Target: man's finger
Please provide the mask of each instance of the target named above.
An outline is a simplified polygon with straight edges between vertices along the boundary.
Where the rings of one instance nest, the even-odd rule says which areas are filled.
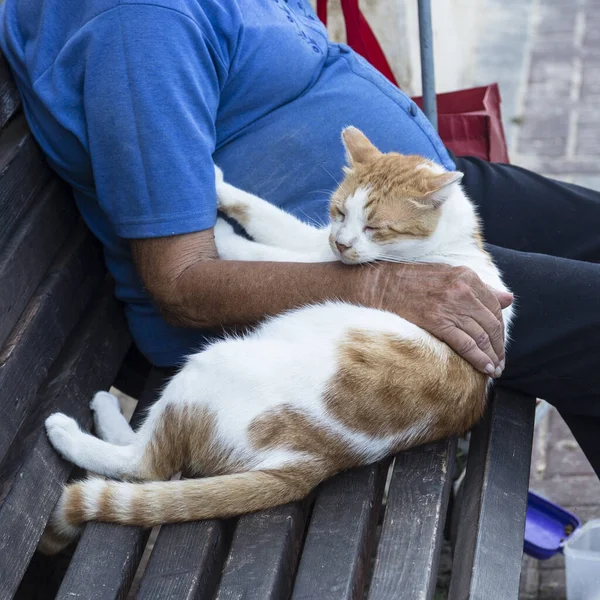
[[[505,294],[503,292],[498,291],[484,284],[481,286],[474,290],[475,295],[484,306],[499,320],[502,314],[502,304],[497,294]]]
[[[472,316],[473,318],[486,333],[497,357],[498,363],[494,366],[499,366],[500,361],[504,360],[505,354],[504,325],[500,314],[500,320],[485,307],[481,306]]]
[[[453,326],[445,332],[441,339],[445,342],[456,352],[468,362],[477,370],[489,376],[494,376],[495,367],[488,356],[479,348],[474,340],[463,331]]]
[[[498,368],[503,357],[498,355],[496,348],[492,345],[489,334],[484,329],[474,318],[466,318],[462,324],[461,322],[461,328],[467,335],[473,339],[481,351],[482,350],[493,364],[495,368]]]

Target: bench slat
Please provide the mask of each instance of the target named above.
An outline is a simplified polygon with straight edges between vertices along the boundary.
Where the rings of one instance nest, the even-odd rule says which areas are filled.
[[[77,547],[55,600],[71,600],[76,597],[96,600],[121,599],[126,598],[128,590],[141,558],[150,531],[134,527],[95,523],[90,523],[86,527]]]
[[[369,600],[388,600],[392,598],[432,598],[434,593],[446,511],[451,487],[456,445],[456,437],[403,452],[396,456],[388,496],[385,514],[369,596]]]
[[[113,297],[113,289],[111,284],[105,286],[104,292],[72,336],[36,399],[37,414],[30,424],[32,442],[24,458],[19,456],[18,474],[0,509],[0,600],[11,598],[17,589],[61,490],[72,468],[71,464],[61,459],[50,445],[43,429],[43,420],[52,412],[65,411],[85,426],[91,423],[89,400],[95,390],[108,388],[116,374],[131,342],[121,309]]]
[[[0,346],[4,343],[35,289],[39,285],[51,262],[78,220],[78,213],[70,192],[64,184],[54,180],[44,191],[36,201],[6,245],[0,252],[0,281],[4,282],[0,289]]]
[[[278,600],[289,597],[305,527],[309,500],[304,502],[289,504],[265,511],[244,516],[239,519],[216,598],[220,600]]]
[[[0,455],[3,460],[20,427],[34,403],[36,393],[69,334],[80,318],[89,302],[96,293],[105,273],[100,248],[85,227],[81,224],[54,261],[45,279],[32,298],[13,330],[0,354]]]
[[[23,114],[19,114],[0,134],[0,244],[7,240],[15,225],[19,222],[34,199],[41,191],[51,177],[51,171],[34,140],[28,128]]]
[[[113,600],[125,598],[141,559],[150,530],[113,524],[91,522],[86,526],[73,556],[68,570],[55,600],[72,600],[72,598],[92,598],[96,600]],[[152,370],[131,420],[132,427],[137,428],[146,413],[146,409],[157,397],[165,382],[163,375],[157,370]]]
[[[292,600],[353,600],[362,598],[366,579],[369,571],[371,550],[375,536],[389,462],[381,463],[346,472],[324,483],[318,492],[307,534],[292,596]]]
[[[2,129],[8,121],[16,112],[20,106],[20,97],[7,62],[4,56],[0,54],[0,129]]]
[[[194,598],[212,598],[217,584],[220,578],[223,564],[225,560],[230,539],[231,522],[211,521],[176,524],[162,527],[155,544],[136,596],[137,600],[161,600],[167,598],[179,599]]]
[[[518,599],[524,533],[535,408],[534,399],[515,392],[497,389],[482,423],[473,430],[470,446],[465,479],[449,594],[449,599],[482,598],[489,600]]]

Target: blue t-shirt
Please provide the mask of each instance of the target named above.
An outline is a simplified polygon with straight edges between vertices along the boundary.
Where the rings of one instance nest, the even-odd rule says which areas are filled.
[[[164,321],[141,284],[131,259],[128,239],[175,235],[211,228],[217,220],[213,160],[222,168],[229,182],[253,192],[301,218],[322,223],[327,219],[328,194],[340,179],[344,156],[340,135],[343,126],[356,125],[383,150],[422,154],[451,168],[455,167],[436,133],[414,103],[346,46],[329,43],[326,31],[305,0],[6,0],[0,8],[0,45],[14,73],[31,129],[54,169],[73,187],[78,206],[87,224],[104,245],[107,264],[116,281],[116,294],[125,304],[129,326],[140,350],[157,366],[175,365],[184,355],[201,347],[208,337],[201,331],[170,326]]]

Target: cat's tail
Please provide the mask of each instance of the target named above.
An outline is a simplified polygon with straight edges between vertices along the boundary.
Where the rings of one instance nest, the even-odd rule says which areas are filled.
[[[269,508],[304,498],[326,475],[318,466],[305,464],[300,467],[274,470],[253,471],[198,479],[185,479],[177,481],[137,483],[122,482],[92,478],[66,486],[37,549],[44,553],[51,554],[58,552],[79,536],[84,523],[92,520],[145,527],[152,527],[160,524],[218,518],[225,518]]]

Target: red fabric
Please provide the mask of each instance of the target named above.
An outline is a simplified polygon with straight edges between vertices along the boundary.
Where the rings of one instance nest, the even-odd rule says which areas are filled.
[[[316,9],[318,17],[325,26],[327,26],[327,0],[317,0],[317,4]]]
[[[500,109],[501,100],[498,87],[496,83],[486,86],[437,95],[439,134],[446,145],[458,156],[469,155],[496,162],[509,162]],[[348,45],[367,60],[395,85],[397,84],[388,62],[375,36],[359,8],[358,0],[340,0],[345,22]],[[317,15],[323,23],[327,25],[327,0],[317,0]],[[415,102],[422,108],[421,98],[415,98]]]
[[[359,8],[358,0],[340,0],[345,21],[347,42],[354,50],[368,61],[395,85],[398,85],[394,76],[387,60],[374,34]],[[317,15],[322,22],[327,26],[327,0],[317,0]]]
[[[507,149],[500,109],[501,100],[498,85],[494,83],[490,85],[437,95],[438,117],[438,127],[440,136],[446,145],[458,156],[472,155],[493,162],[509,162]],[[422,98],[414,98],[415,102],[422,108]]]

